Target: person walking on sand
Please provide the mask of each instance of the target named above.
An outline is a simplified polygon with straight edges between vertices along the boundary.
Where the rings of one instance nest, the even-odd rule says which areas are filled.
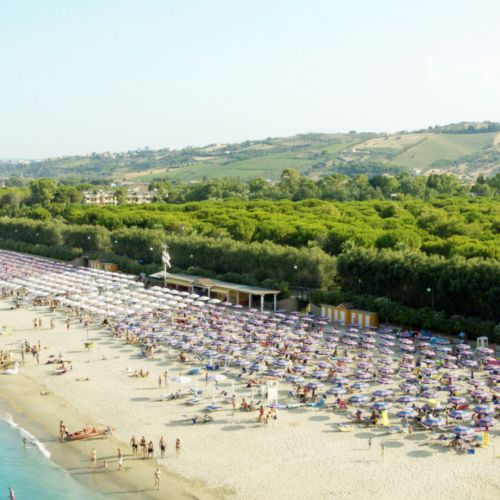
[[[130,442],[132,449],[133,455],[137,455],[138,448],[138,444],[136,439],[135,436],[136,435],[133,435],[130,441]]]
[[[158,378],[158,383],[160,390],[162,386],[162,378],[161,373]]]
[[[52,331],[55,327],[54,319],[52,318],[51,317],[50,324],[50,328]]]
[[[161,436],[159,443],[161,458],[165,458],[164,457],[166,449],[166,442],[163,436]]]
[[[151,440],[148,444],[147,449],[147,457],[150,458],[154,458],[154,446],[152,441]]]
[[[147,450],[147,444],[146,440],[144,436],[143,435],[140,441],[140,445],[142,454],[143,454],[143,458],[146,458]]]
[[[69,332],[70,328],[70,321],[69,317],[66,321],[66,328]]]
[[[160,489],[161,477],[161,471],[159,466],[157,466],[157,467],[154,474],[155,481],[154,485],[155,489],[159,490]]]
[[[118,448],[117,456],[118,460],[118,471],[123,471],[123,456],[120,448]]]
[[[96,448],[92,448],[90,460],[90,464],[91,468],[95,469],[96,468],[97,458],[97,453],[95,449]]]
[[[38,318],[38,325],[41,330],[42,327],[42,319],[40,318]]]
[[[176,440],[176,456],[178,457],[180,455],[181,443],[180,439],[178,437]]]
[[[257,422],[260,423],[263,421],[264,415],[264,407],[261,405],[259,409],[259,416]]]
[[[37,318],[34,318],[33,322],[34,328],[34,330],[36,330],[38,326],[38,322]]]
[[[169,371],[165,370],[163,375],[164,379],[164,387],[167,388],[168,384],[168,372]]]

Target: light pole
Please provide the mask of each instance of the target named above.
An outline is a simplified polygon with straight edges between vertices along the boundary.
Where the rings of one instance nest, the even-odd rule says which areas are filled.
[[[432,288],[430,287],[428,287],[427,290],[427,292],[431,294],[431,299],[432,309],[434,310],[435,305],[434,304],[434,292]]]
[[[298,292],[302,291],[301,290],[301,275],[299,266],[296,263],[294,266],[294,270],[297,271],[298,271]],[[297,295],[298,297],[298,294]],[[303,295],[302,296],[303,298]]]

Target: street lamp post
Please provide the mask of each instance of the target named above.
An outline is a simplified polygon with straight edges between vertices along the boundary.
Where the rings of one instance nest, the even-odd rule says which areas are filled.
[[[434,290],[430,287],[428,287],[427,290],[427,292],[431,294],[431,300],[432,308],[434,311],[435,305],[434,294]]]
[[[301,274],[299,266],[296,263],[294,266],[294,270],[297,271],[298,271],[298,283],[299,293],[301,290]]]

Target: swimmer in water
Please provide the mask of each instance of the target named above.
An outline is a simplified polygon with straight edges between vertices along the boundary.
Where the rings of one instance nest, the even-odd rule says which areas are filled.
[[[9,499],[11,500],[15,500],[15,494],[13,489],[10,485],[9,488]]]

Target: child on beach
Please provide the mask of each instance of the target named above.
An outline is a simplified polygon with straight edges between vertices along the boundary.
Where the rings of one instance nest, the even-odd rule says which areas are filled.
[[[154,476],[155,478],[155,482],[154,487],[158,490],[160,489],[161,475],[161,471],[159,465],[156,469]]]

